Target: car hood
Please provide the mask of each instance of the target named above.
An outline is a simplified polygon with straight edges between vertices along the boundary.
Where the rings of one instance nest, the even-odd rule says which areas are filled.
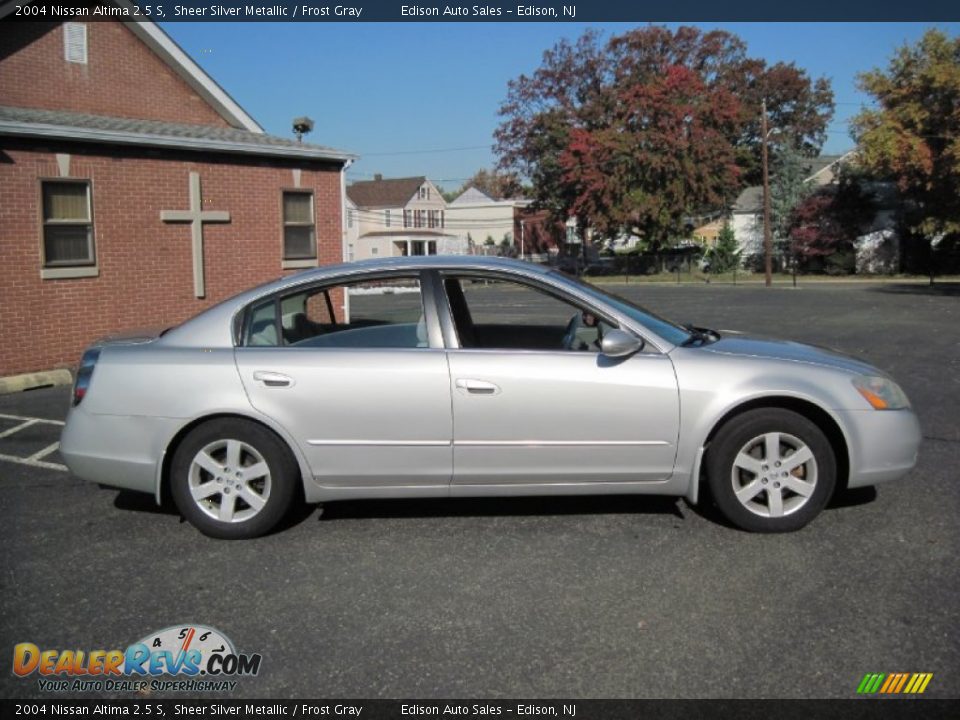
[[[859,374],[881,374],[876,368],[869,364],[833,350],[790,341],[740,336],[724,336],[719,340],[704,346],[702,349],[709,352],[731,355],[808,363],[840,369]]]

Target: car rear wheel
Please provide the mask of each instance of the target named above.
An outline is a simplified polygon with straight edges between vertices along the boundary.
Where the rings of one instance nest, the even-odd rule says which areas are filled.
[[[256,537],[270,531],[285,515],[295,495],[295,484],[299,474],[295,460],[284,443],[266,428],[245,420],[226,418],[204,423],[191,431],[176,450],[171,466],[171,492],[179,510],[188,521],[203,533],[211,537],[229,539],[239,539]]]
[[[806,417],[784,409],[767,408],[749,411],[730,420],[719,430],[707,453],[708,481],[716,504],[727,519],[740,528],[755,532],[785,532],[799,529],[807,524],[821,511],[832,494],[836,480],[836,463],[832,447],[821,429]]]

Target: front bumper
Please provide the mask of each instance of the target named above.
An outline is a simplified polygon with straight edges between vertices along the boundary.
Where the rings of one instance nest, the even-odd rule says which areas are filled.
[[[915,466],[922,437],[921,430],[916,415],[911,409],[887,411],[867,410],[836,411],[847,436],[850,464],[848,488],[867,486],[898,479],[909,473]]]

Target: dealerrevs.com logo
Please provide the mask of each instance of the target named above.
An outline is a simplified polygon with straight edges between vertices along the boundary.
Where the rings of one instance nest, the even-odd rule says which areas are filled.
[[[148,635],[124,649],[101,650],[41,649],[35,644],[26,642],[14,646],[13,673],[26,679],[37,674],[40,691],[64,692],[89,691],[137,692],[154,691],[229,691],[235,689],[238,682],[235,678],[258,675],[263,657],[257,653],[239,653],[227,637],[214,628],[194,623],[169,627]]]

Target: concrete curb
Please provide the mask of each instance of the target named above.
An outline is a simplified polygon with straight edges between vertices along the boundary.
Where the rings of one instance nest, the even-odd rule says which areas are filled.
[[[10,376],[0,378],[0,395],[8,394],[43,387],[69,385],[73,382],[71,372],[65,368],[48,371]]]

